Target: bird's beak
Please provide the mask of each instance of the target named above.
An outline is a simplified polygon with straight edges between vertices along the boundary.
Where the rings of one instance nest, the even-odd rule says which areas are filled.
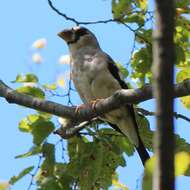
[[[65,40],[67,42],[71,41],[72,39],[73,34],[71,30],[64,30],[60,32],[57,34],[60,38],[61,38]]]

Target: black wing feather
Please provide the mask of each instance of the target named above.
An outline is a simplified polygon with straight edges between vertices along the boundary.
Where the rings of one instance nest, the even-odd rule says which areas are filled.
[[[138,152],[143,164],[143,166],[148,158],[149,160],[149,155],[145,148],[143,143],[139,134],[138,127],[136,120],[135,114],[134,110],[133,105],[126,105],[127,108],[131,114],[131,115],[133,119],[135,128],[139,141],[139,145],[140,146],[136,147],[137,151]],[[119,69],[112,59],[112,58],[107,55],[108,57],[108,68],[110,72],[113,76],[119,83],[122,89],[128,89],[128,85],[121,79],[119,73]],[[122,131],[120,129],[118,130],[118,127],[116,125],[109,123],[111,127],[112,127],[118,131]]]

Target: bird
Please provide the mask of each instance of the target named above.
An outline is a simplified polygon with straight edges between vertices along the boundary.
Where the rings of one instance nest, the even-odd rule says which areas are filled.
[[[69,29],[65,29],[58,33],[58,36],[64,40],[68,45],[71,61],[71,74],[74,85],[79,94],[80,97],[84,104],[90,104],[95,101],[100,99],[104,99],[114,94],[118,90],[124,89],[128,89],[128,86],[124,80],[122,80],[121,74],[119,68],[110,56],[102,50],[96,37],[93,32],[86,28],[82,26],[75,26]],[[132,104],[128,104],[113,111],[111,111],[101,116],[101,119],[106,122],[112,127],[126,136],[129,140],[135,147],[140,157],[143,166],[149,158],[149,154],[144,145],[139,133],[138,126],[136,119],[134,108]]]

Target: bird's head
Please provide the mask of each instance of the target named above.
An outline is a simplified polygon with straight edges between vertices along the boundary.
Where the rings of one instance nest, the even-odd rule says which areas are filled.
[[[66,29],[58,33],[58,36],[65,40],[70,48],[71,49],[76,49],[74,50],[85,47],[90,46],[90,47],[99,48],[99,44],[95,36],[91,31],[84,27],[77,26],[70,29]]]

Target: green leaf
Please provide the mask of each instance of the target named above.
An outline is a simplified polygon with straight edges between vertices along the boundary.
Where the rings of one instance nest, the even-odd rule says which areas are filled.
[[[134,53],[131,62],[131,66],[133,70],[131,77],[135,79],[138,78],[140,82],[140,86],[144,85],[145,81],[145,77],[147,77],[150,81],[152,77],[151,71],[152,61],[152,49],[148,46],[146,47],[141,49]]]
[[[31,166],[27,168],[20,172],[17,176],[14,176],[10,179],[9,183],[13,185],[22,178],[29,173],[34,169],[34,166]]]
[[[128,15],[124,20],[124,22],[129,23],[136,23],[141,26],[142,25],[144,24],[145,20],[145,15],[141,13],[135,13]]]
[[[34,146],[26,153],[18,155],[15,157],[16,159],[19,158],[25,158],[36,155],[42,152],[42,147],[40,146]]]
[[[59,179],[58,183],[61,183],[62,187],[62,189],[67,190],[72,190],[72,187],[75,180],[76,179],[71,176],[69,171],[67,171],[67,164],[60,163],[56,163],[55,166],[54,174],[57,178],[58,179]]]
[[[183,69],[178,72],[176,78],[177,83],[179,83],[187,79],[190,79],[190,69],[188,68],[184,69]],[[182,105],[186,108],[190,110],[190,96],[184,96],[186,97],[182,97],[180,98]]]
[[[39,181],[38,182],[38,189],[36,190],[63,190],[62,186],[61,185],[57,180],[56,178],[52,176],[47,176],[49,177],[44,177]],[[64,190],[66,190],[65,188]]]
[[[86,147],[84,147],[85,152],[86,151],[90,151],[86,154],[84,155],[81,154],[82,157],[80,163],[79,163],[81,167],[81,172],[79,177],[80,185],[81,189],[91,189],[95,184],[97,180],[100,175],[103,158],[103,148],[101,143],[86,143],[82,145]],[[89,180],[84,180],[86,178]]]
[[[57,88],[57,87],[56,83],[52,83],[54,84],[44,84],[43,87],[48,90],[56,90]]]
[[[14,83],[24,83],[28,82],[37,83],[38,81],[38,77],[36,75],[29,73],[25,75],[18,74],[15,81],[11,81]]]
[[[151,43],[152,45],[152,29],[145,29],[141,28],[143,29],[138,30],[136,35],[136,39],[138,43],[143,44],[147,44],[147,42],[149,46],[150,46]],[[149,52],[152,52],[152,49],[151,48],[153,47],[148,47],[150,48],[151,51]],[[152,56],[152,53],[151,54]]]
[[[146,148],[148,148],[149,151],[153,151],[153,147],[152,143],[153,133],[154,133],[150,128],[150,124],[147,118],[143,115],[136,114],[136,117],[139,128],[140,135],[142,139],[142,141],[143,141]]]
[[[176,147],[175,152],[180,152],[185,151],[189,153],[190,153],[190,144],[187,142],[186,141],[183,137],[182,139],[178,134],[175,134],[175,141]]]
[[[176,64],[179,65],[184,63],[186,59],[185,55],[185,51],[184,50],[181,46],[177,45],[175,46],[176,60]]]
[[[128,70],[121,64],[117,63],[117,65],[122,75],[122,78],[126,78],[129,74]]]
[[[183,69],[178,72],[176,78],[176,82],[178,83],[182,82],[187,79],[190,79],[190,68],[185,68],[187,69]]]
[[[41,170],[44,171],[45,171],[47,177],[48,176],[53,176],[54,169],[55,163],[55,148],[54,144],[46,143],[43,146],[42,150],[43,154],[43,155],[45,158],[44,162],[42,163]]]
[[[31,124],[32,132],[31,132],[33,136],[33,143],[37,145],[40,145],[49,135],[54,129],[54,125],[51,121],[47,121],[43,119],[38,119],[38,120]]]
[[[177,1],[176,2],[176,6],[179,7],[188,7],[189,5],[189,0],[179,0]]]
[[[131,1],[129,0],[112,0],[112,9],[113,17],[116,19],[120,18],[118,19],[120,19],[124,18],[127,14],[127,13],[131,12]]]
[[[82,139],[78,138],[74,138],[69,140],[68,148],[70,160],[67,169],[68,173],[74,177],[72,178],[77,178],[81,189],[90,189],[94,188],[99,189],[101,188],[106,189],[112,184],[112,175],[115,171],[118,166],[126,166],[125,161],[123,155],[123,153],[120,148],[113,139],[106,136],[102,136],[100,131],[99,137],[92,142],[87,142]],[[112,140],[110,143],[110,139]]]
[[[43,99],[45,98],[45,94],[40,88],[27,86],[22,86],[24,87],[18,87],[20,88],[16,89],[17,92],[26,94],[32,96]]]

